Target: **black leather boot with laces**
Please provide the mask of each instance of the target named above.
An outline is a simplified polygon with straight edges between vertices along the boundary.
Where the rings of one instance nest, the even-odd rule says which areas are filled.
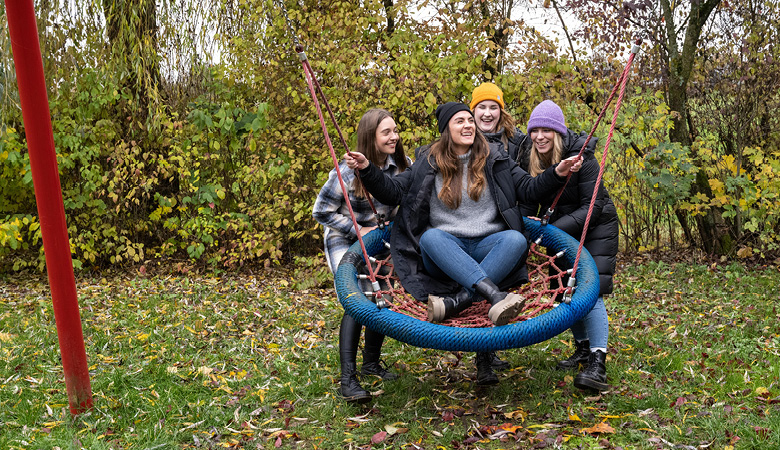
[[[391,381],[397,379],[398,375],[387,370],[387,366],[381,359],[381,349],[385,336],[366,327],[365,332],[365,347],[363,353],[363,364],[361,370],[361,375],[366,376],[374,375],[379,377],[384,381]]]
[[[574,378],[574,386],[580,389],[602,391],[608,390],[605,362],[606,362],[606,354],[599,350],[590,353],[587,366]]]
[[[490,352],[491,358],[491,366],[494,371],[504,371],[510,369],[510,363],[506,361],[499,358],[496,352]]]
[[[481,386],[494,385],[500,381],[494,372],[491,364],[492,358],[492,352],[482,352],[476,354],[477,376],[476,384]]]
[[[590,355],[590,343],[588,339],[583,341],[575,341],[575,351],[569,358],[559,361],[556,367],[560,370],[574,370],[579,369],[580,366],[586,366]]]

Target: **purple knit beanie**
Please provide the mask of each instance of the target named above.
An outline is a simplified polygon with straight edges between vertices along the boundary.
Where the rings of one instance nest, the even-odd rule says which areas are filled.
[[[566,135],[568,130],[565,123],[565,119],[562,110],[557,104],[550,100],[545,100],[535,107],[530,116],[527,126],[527,132],[529,133],[535,128],[546,128],[554,130],[562,135]]]

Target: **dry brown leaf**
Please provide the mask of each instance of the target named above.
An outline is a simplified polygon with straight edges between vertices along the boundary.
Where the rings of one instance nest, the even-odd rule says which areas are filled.
[[[609,425],[609,424],[605,422],[601,422],[591,427],[582,429],[581,432],[591,434],[614,434],[615,432],[614,428]]]

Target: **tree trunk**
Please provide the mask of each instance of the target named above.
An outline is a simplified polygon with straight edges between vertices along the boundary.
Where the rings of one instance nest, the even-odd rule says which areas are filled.
[[[387,37],[392,36],[395,30],[395,24],[392,9],[394,5],[394,0],[383,0],[383,4],[386,15],[386,22],[387,24],[386,29],[386,33]]]
[[[688,101],[687,87],[692,71],[702,29],[714,9],[722,0],[691,1],[691,9],[682,49],[678,47],[677,41],[678,37],[674,21],[675,11],[668,0],[660,0],[665,21],[669,77],[667,91],[667,101],[674,114],[673,120],[674,126],[670,131],[670,140],[681,144],[690,148],[693,141],[687,119],[688,115],[687,105]],[[734,245],[723,219],[719,208],[711,207],[695,217],[702,247],[707,253],[724,254],[732,251]],[[711,199],[712,193],[705,171],[699,170],[691,191],[692,197],[700,193]],[[691,156],[697,162],[699,158],[692,148]]]
[[[482,68],[484,72],[491,72],[491,78],[503,72],[503,54],[504,50],[508,45],[510,31],[508,27],[513,1],[503,4],[500,11],[494,15],[489,8],[490,2],[486,1],[481,1],[479,11],[483,23],[485,23],[484,28],[486,35],[492,45],[483,61]]]

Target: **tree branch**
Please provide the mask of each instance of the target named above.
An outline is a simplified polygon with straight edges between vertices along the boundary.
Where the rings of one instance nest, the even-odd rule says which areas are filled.
[[[575,63],[577,60],[576,55],[571,38],[568,31],[567,27],[559,10],[558,3],[554,0],[552,0],[552,4],[560,20],[565,34],[569,44],[573,60]]]

